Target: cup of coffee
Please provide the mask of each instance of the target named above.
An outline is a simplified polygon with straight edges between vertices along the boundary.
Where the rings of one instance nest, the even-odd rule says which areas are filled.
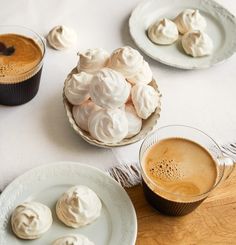
[[[214,140],[202,131],[191,127],[178,125],[174,125],[161,128],[146,138],[142,144],[139,155],[144,194],[148,202],[156,209],[162,213],[167,215],[176,216],[186,215],[192,211],[206,199],[219,183],[223,181],[230,175],[234,168],[234,162],[223,154],[220,148]]]
[[[40,80],[45,52],[45,44],[43,39],[38,34],[31,30],[20,26],[0,26],[0,104],[10,106],[23,104],[31,100],[38,92]]]

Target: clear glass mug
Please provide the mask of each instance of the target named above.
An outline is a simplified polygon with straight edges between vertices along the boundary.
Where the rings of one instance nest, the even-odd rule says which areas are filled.
[[[209,136],[205,133],[195,128],[187,126],[179,125],[169,125],[171,126],[166,126],[159,129],[152,134],[147,137],[143,142],[140,149],[139,155],[139,159],[141,167],[141,172],[143,183],[143,188],[144,194],[148,202],[156,209],[162,213],[173,216],[179,216],[187,214],[191,212],[200,205],[219,184],[229,177],[229,176],[233,170],[235,165],[232,159],[224,155],[218,144]],[[145,173],[145,155],[152,145],[157,144],[161,140],[169,138],[181,138],[189,140],[195,142],[200,145],[208,151],[215,161],[217,172],[215,183],[208,191],[203,193],[199,195],[194,195],[190,197],[186,198],[185,196],[174,193],[170,193],[164,190]]]
[[[33,67],[27,70],[13,74],[9,75],[5,74],[5,70],[6,66],[2,60],[4,56],[0,47],[0,105],[6,105],[11,106],[24,104],[34,98],[38,91],[39,87],[44,58],[46,49],[45,40],[40,35],[33,31],[27,28],[21,26],[7,25],[0,25],[0,38],[2,34],[3,35],[10,34],[19,35],[24,37],[30,39],[37,45],[41,52],[41,57],[38,63]],[[4,59],[11,59],[11,56],[15,59],[14,55],[17,54],[17,48],[12,55],[8,55]],[[15,69],[19,70],[22,68],[18,67]],[[0,46],[5,45],[3,42]],[[7,68],[9,65],[7,63]]]

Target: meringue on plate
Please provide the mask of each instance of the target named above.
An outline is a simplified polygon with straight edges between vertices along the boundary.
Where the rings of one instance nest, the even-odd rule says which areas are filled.
[[[12,229],[16,236],[22,239],[30,240],[39,238],[40,237],[46,232],[48,231],[51,226],[53,221],[52,216],[51,210],[46,206],[43,204],[36,202],[26,202],[16,207],[12,214],[11,219],[11,223]]]
[[[207,34],[202,31],[197,30],[195,31],[187,32],[182,38],[182,45],[185,52],[190,55],[194,57],[200,57],[204,56],[209,55],[212,53],[213,49],[213,43],[211,39]]]
[[[93,74],[97,72],[99,70],[107,65],[108,60],[110,56],[108,52],[105,50],[101,48],[96,48],[94,49],[88,49],[88,50],[84,52],[79,54],[79,61],[77,65],[77,69],[79,72],[82,71]]]
[[[93,245],[95,244],[88,239],[88,238],[83,235],[66,235],[68,236],[64,236],[59,238],[52,243],[52,245]]]
[[[127,136],[128,132],[128,121],[126,115],[124,111],[120,109],[100,109],[100,110],[93,112],[90,116],[88,121],[88,125],[89,131],[92,137],[102,142],[107,143],[115,143],[119,142]]]
[[[90,98],[89,91],[89,87],[93,76],[90,74],[83,72],[79,72],[81,73],[74,74],[70,74],[66,80],[65,85],[65,95],[70,103],[74,105],[78,105],[84,102]]]
[[[49,33],[47,37],[48,42],[52,48],[59,50],[63,50],[69,48],[75,44],[77,39],[77,36],[74,30],[64,25],[61,25],[54,27]]]
[[[56,207],[56,213],[58,218],[66,225],[70,227],[75,228],[81,227],[91,223],[97,219],[100,215],[102,207],[102,204],[95,192],[86,186],[80,185],[76,186],[73,186],[62,195],[57,202]]]
[[[93,102],[101,107],[109,109],[114,109],[122,106],[127,100],[129,96],[130,92],[131,86],[120,73],[111,69],[107,68],[103,68],[96,73],[92,79],[89,91],[91,98]]]
[[[72,112],[73,116],[74,119],[77,125],[81,128],[86,131],[88,131],[88,119],[91,113],[100,109],[102,108],[98,106],[90,100],[88,100],[83,103],[77,106],[73,106]]]
[[[138,116],[143,119],[146,119],[154,112],[158,105],[159,101],[159,95],[155,89],[149,85],[141,84],[139,83],[132,87],[131,94],[132,101],[133,103]]]
[[[178,38],[178,30],[176,24],[172,21],[166,18],[156,22],[149,27],[148,30],[148,36],[152,42],[162,45],[169,45],[175,42]]]
[[[130,138],[139,133],[142,127],[142,119],[139,117],[138,116],[134,107],[132,104],[126,104],[125,107],[125,111],[128,122],[128,133],[126,137],[126,138]]]
[[[186,9],[180,13],[175,19],[174,21],[176,24],[178,29],[181,34],[184,34],[189,31],[195,30],[199,30],[204,31],[207,25],[205,18],[200,14],[199,10],[195,9]]]

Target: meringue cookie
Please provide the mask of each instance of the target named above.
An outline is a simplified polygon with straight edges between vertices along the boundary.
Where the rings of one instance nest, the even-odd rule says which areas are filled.
[[[96,104],[104,108],[111,109],[117,108],[121,106],[126,102],[129,96],[130,92],[131,86],[120,73],[108,68],[103,68],[95,74],[91,82],[90,88],[89,91],[92,101]]]
[[[68,236],[64,236],[59,238],[52,243],[52,245],[94,245],[94,243],[92,242],[86,237],[82,235],[66,235]]]
[[[141,68],[143,64],[143,56],[136,50],[128,46],[124,46],[126,47],[119,48],[114,51],[111,56],[108,63],[108,67],[121,73],[124,77],[128,79],[133,76],[140,71]]]
[[[205,18],[199,13],[199,10],[195,9],[186,9],[177,16],[174,21],[176,24],[178,29],[181,34],[184,34],[189,31],[194,30],[201,30],[201,31],[205,30],[205,29],[207,25]]]
[[[63,25],[59,26],[57,26],[52,29],[49,33],[47,37],[47,39],[50,45],[54,48],[58,50],[63,50],[69,48],[75,44],[77,39],[77,36],[74,30],[70,28]]]
[[[115,143],[119,142],[127,136],[128,132],[128,123],[127,118],[124,111],[120,109],[101,109],[92,113],[90,116],[88,121],[88,125],[89,131],[93,138],[105,143]]]
[[[16,208],[13,212],[11,218],[11,223],[12,229],[16,236],[20,238],[29,240],[36,239],[40,237],[46,232],[48,231],[51,226],[53,221],[52,219],[52,215],[50,209],[46,206],[40,203],[36,202],[26,202],[22,204],[16,207]]]
[[[93,76],[84,72],[79,72],[81,73],[69,75],[65,83],[65,95],[71,104],[76,105],[78,105],[82,103],[90,98],[89,91],[89,87]]]
[[[61,196],[57,202],[56,207],[56,212],[59,219],[66,225],[70,227],[77,228],[91,223],[97,219],[100,215],[102,205],[100,200],[94,191],[87,187],[82,185],[72,187],[68,190]]]
[[[108,52],[101,48],[96,48],[98,49],[88,49],[86,52],[82,53],[79,54],[79,61],[77,66],[77,70],[80,71],[85,71],[85,72],[94,74],[95,73],[102,68],[105,67],[108,61],[109,57],[110,56]]]
[[[188,32],[183,36],[182,41],[182,46],[186,53],[194,57],[199,57],[209,55],[212,53],[213,49],[213,43],[210,37],[205,33],[201,31],[197,30],[198,31],[194,31]]]
[[[80,105],[76,106],[73,106],[72,113],[75,121],[77,125],[81,128],[86,131],[88,131],[88,118],[92,112],[96,111],[102,108],[100,107],[95,104],[90,100],[88,100],[86,101]]]
[[[142,125],[142,120],[141,118],[137,116],[136,111],[133,105],[131,104],[126,104],[125,107],[125,111],[128,122],[128,133],[126,137],[127,138],[129,138],[139,133],[141,129]]]
[[[156,22],[148,28],[148,36],[153,43],[164,45],[169,45],[175,42],[178,38],[178,30],[176,24],[172,21],[168,19],[165,18],[161,20]]]
[[[143,63],[139,71],[135,74],[127,79],[131,84],[141,83],[146,84],[150,83],[152,80],[153,75],[149,65],[146,61],[143,61]]]
[[[148,85],[140,84],[136,84],[133,88],[132,86],[131,95],[132,99],[137,115],[143,119],[147,119],[155,110],[158,105],[159,101],[159,96],[157,92],[156,92],[154,88]]]

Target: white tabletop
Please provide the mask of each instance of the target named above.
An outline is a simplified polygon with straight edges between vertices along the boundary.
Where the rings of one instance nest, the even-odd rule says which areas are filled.
[[[0,106],[0,190],[14,178],[28,169],[38,165],[57,161],[70,160],[90,164],[105,169],[116,164],[116,158],[111,150],[94,147],[84,142],[70,127],[66,117],[62,102],[62,89],[64,80],[69,71],[74,67],[77,61],[77,51],[95,47],[103,47],[110,52],[116,48],[127,45],[137,48],[130,38],[128,27],[128,18],[133,8],[138,4],[140,0],[121,0],[117,1],[103,0],[72,0],[68,1],[58,0],[42,1],[24,0],[18,1],[12,0],[0,0],[0,24],[16,24],[28,27],[45,36],[51,28],[56,25],[65,24],[75,29],[78,34],[78,41],[77,46],[67,51],[59,52],[48,48],[45,60],[40,89],[38,95],[30,102],[22,106],[12,107]],[[144,55],[145,59],[149,62],[154,74],[158,81],[163,96],[161,118],[159,122],[159,126],[170,124],[186,124],[202,129],[222,144],[232,141],[236,141],[236,102],[235,98],[236,84],[236,55],[223,63],[206,70],[188,71],[170,68],[155,61]],[[236,15],[236,1],[228,0],[217,0]],[[130,154],[138,154],[136,150]]]

